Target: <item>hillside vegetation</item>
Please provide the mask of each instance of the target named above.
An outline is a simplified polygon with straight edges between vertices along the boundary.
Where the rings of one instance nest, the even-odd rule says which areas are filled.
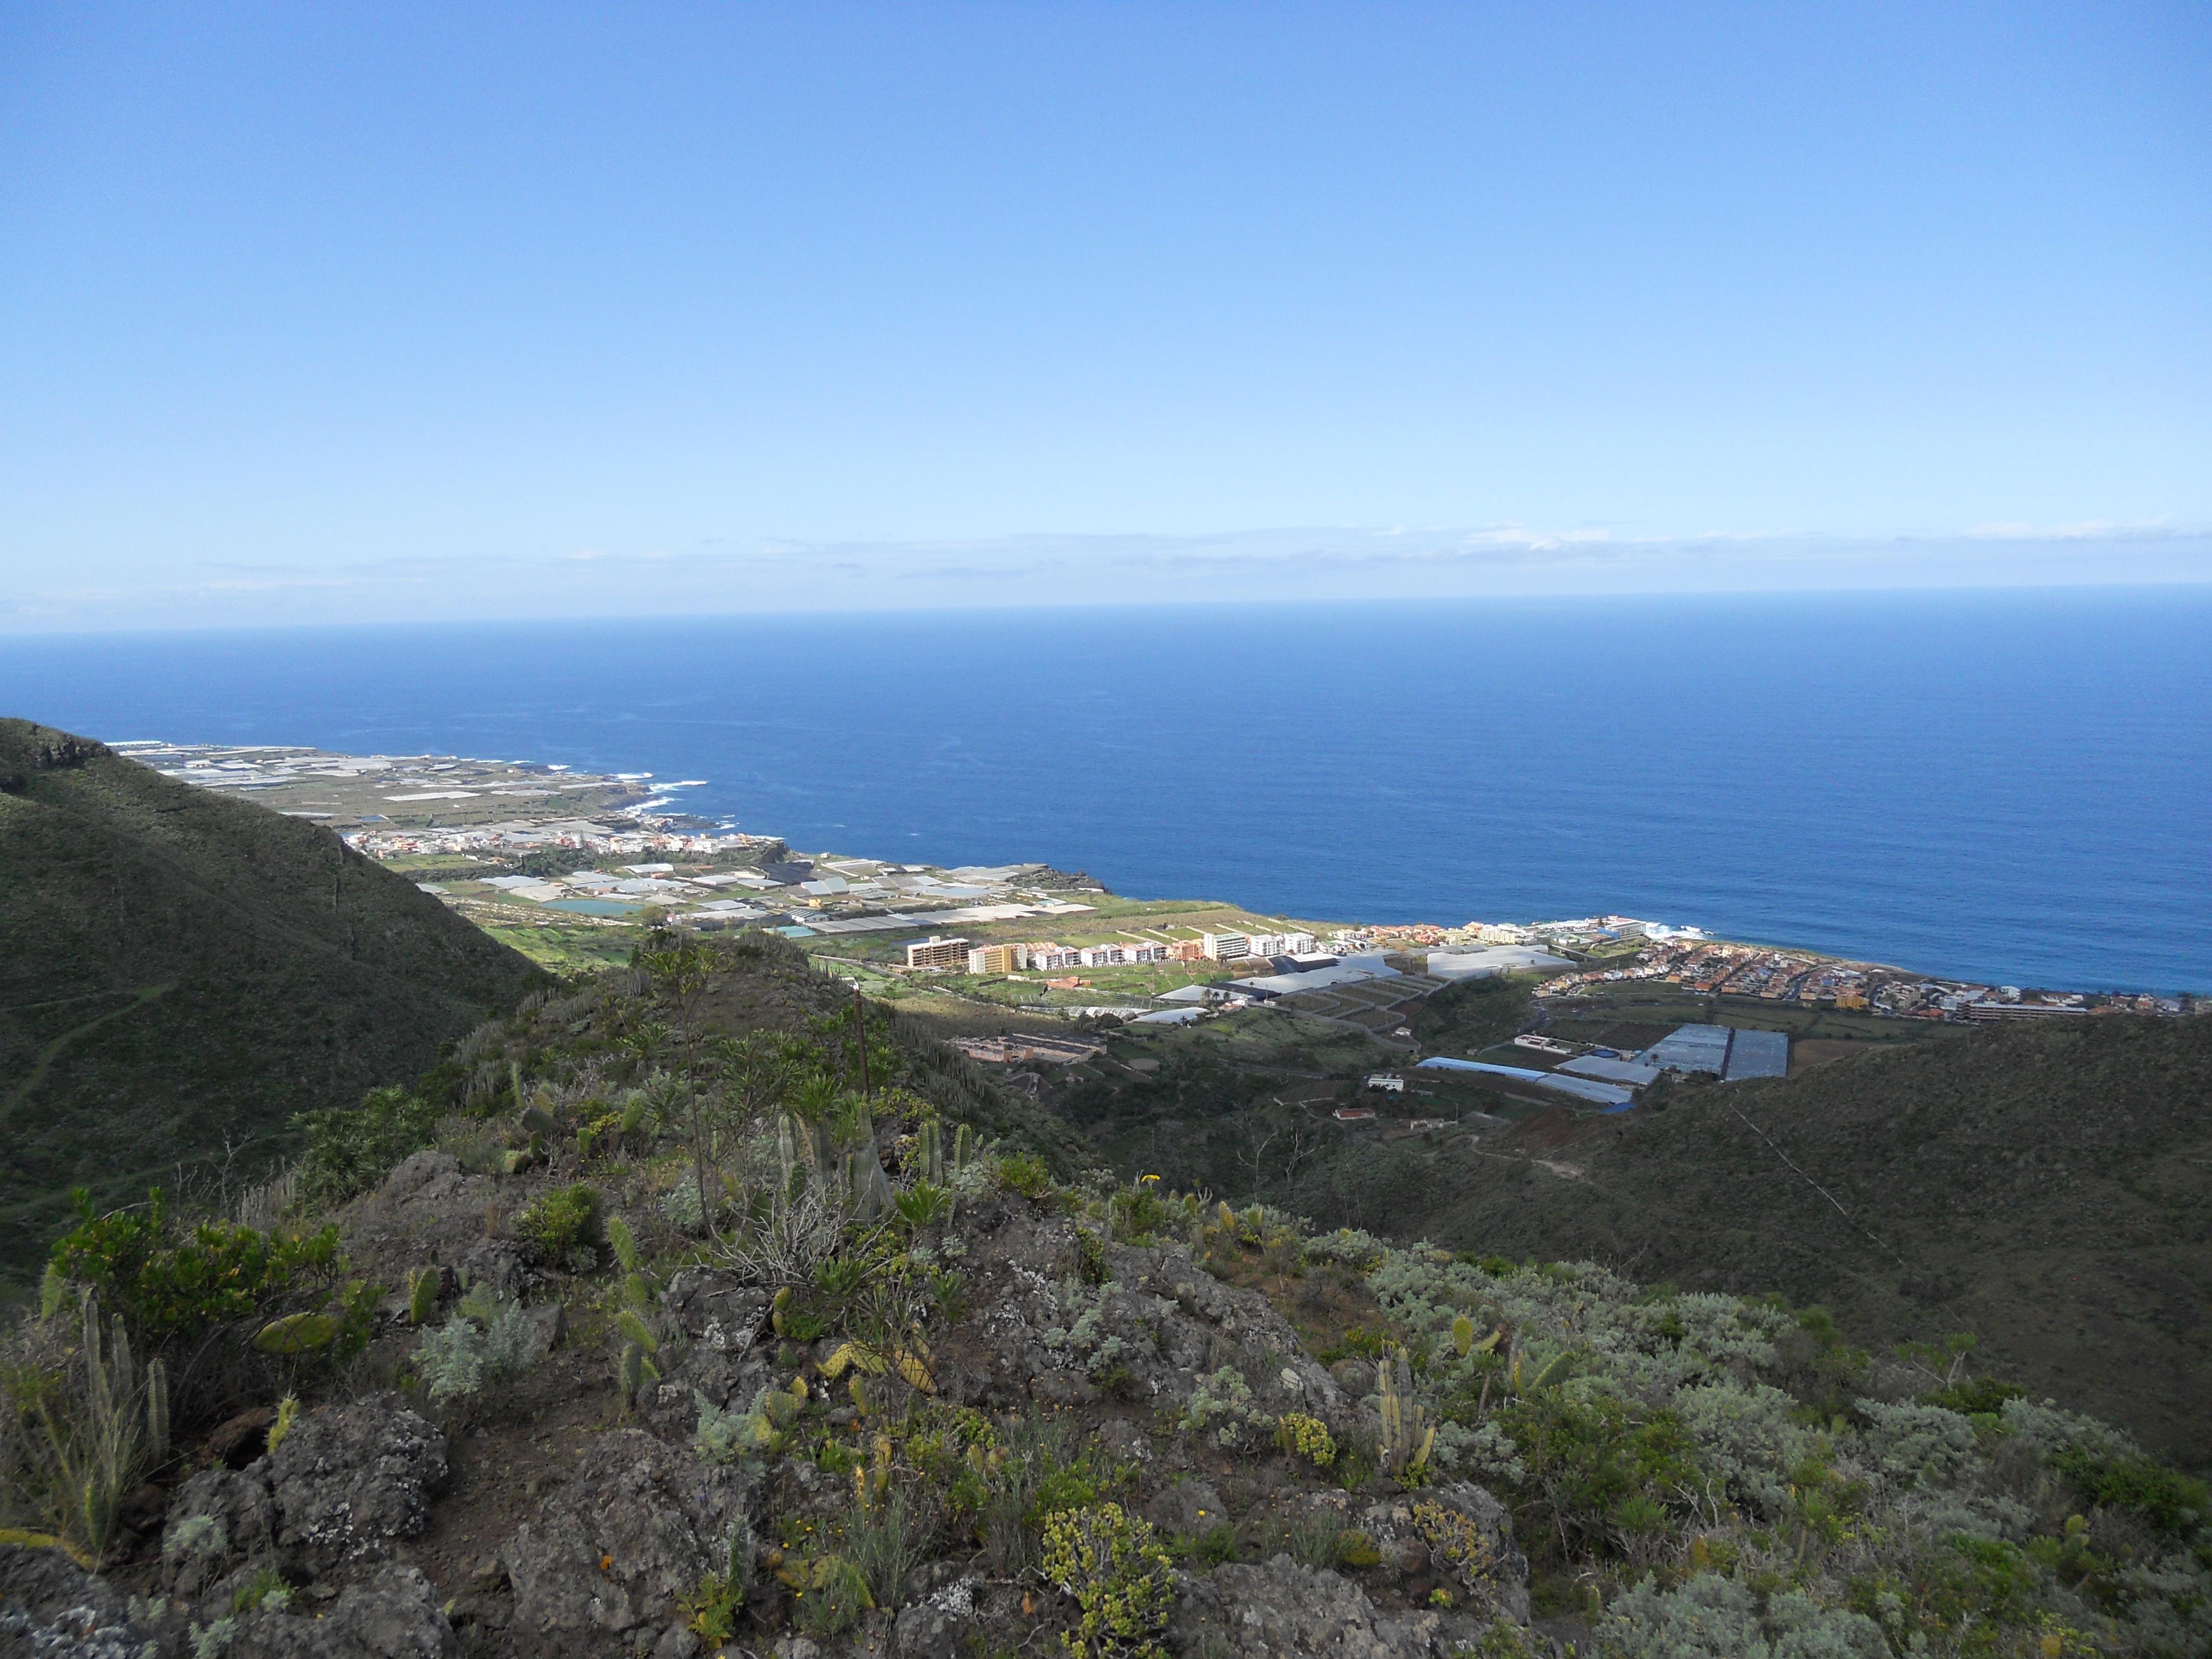
[[[1637,1277],[1826,1304],[1863,1340],[1886,1346],[1972,1334],[1985,1367],[2117,1420],[2192,1468],[2212,1465],[2212,1022],[2108,1016],[2057,1025],[1943,1030],[1941,1040],[1874,1046],[1785,1079],[1660,1085],[1635,1110],[1610,1115],[1530,1102],[1462,1073],[1408,1073],[1408,1093],[1394,1100],[1359,1091],[1362,1071],[1395,1059],[1326,1029],[1258,1010],[1186,1032],[1116,1034],[1106,1059],[1054,1080],[1053,1107],[1096,1140],[1116,1170],[1266,1201],[1325,1226],[1348,1225],[1525,1260],[1597,1260]],[[1531,1014],[1524,985],[1487,980],[1439,992],[1415,1018],[1423,1047],[1455,1054],[1501,1041]],[[1346,1128],[1328,1114],[1351,1103],[1381,1109],[1382,1123]],[[1458,1124],[1418,1136],[1390,1132],[1392,1116]]]
[[[356,1104],[370,1086],[415,1076],[491,1008],[510,1005],[542,976],[526,961],[402,879],[349,851],[327,830],[164,777],[88,741],[20,720],[0,720],[0,1291],[21,1288],[78,1184],[106,1202],[239,1146],[247,1170],[276,1152],[294,1112]]]
[[[1594,1258],[1689,1288],[1778,1291],[1825,1305],[1863,1340],[1929,1340],[1972,1332],[1984,1368],[2125,1424],[2191,1468],[2212,1466],[2212,1021],[2105,1018],[2059,1025],[1976,1030],[1948,1042],[1853,1057],[1785,1080],[1680,1085],[1636,1111],[1607,1118],[1547,1113],[1482,1139],[1484,1156],[1456,1158],[1450,1182],[1401,1224],[1445,1242],[1519,1256]]]
[[[419,1082],[315,1119],[289,1207],[256,1225],[151,1206],[85,1217],[55,1244],[38,1316],[18,1323],[1,1373],[0,1641],[73,1656],[637,1655],[928,1659],[1058,1653],[1073,1659],[2054,1659],[2201,1655],[2212,1640],[2212,1498],[2106,1425],[1973,1373],[1863,1352],[1819,1309],[1642,1283],[1603,1267],[1413,1246],[1075,1167],[1084,1146],[1027,1103],[763,934],[703,945],[659,934],[624,969],[526,998]]]

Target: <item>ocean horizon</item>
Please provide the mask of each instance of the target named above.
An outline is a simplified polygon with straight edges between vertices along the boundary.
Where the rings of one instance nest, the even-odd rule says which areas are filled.
[[[1982,981],[2080,989],[2212,990],[2212,586],[847,613],[11,637],[0,646],[0,710],[103,738],[313,744],[349,752],[447,752],[708,781],[682,794],[685,809],[819,849],[949,865],[1040,860],[1086,872],[1132,897],[1212,897],[1301,920],[1447,923],[1616,913]]]

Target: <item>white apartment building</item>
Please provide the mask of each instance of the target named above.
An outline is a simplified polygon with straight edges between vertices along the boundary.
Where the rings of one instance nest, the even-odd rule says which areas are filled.
[[[1245,934],[1233,933],[1207,933],[1201,935],[1201,946],[1206,958],[1218,961],[1231,961],[1240,959],[1252,954],[1249,939]]]

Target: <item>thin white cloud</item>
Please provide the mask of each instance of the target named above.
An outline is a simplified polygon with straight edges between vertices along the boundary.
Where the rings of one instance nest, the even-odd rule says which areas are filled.
[[[1790,532],[1662,537],[1606,525],[1277,528],[1206,535],[1095,535],[812,542],[776,537],[693,542],[690,550],[570,547],[544,553],[440,556],[404,550],[330,569],[208,561],[176,582],[21,586],[0,601],[0,628],[12,631],[357,622],[447,621],[951,607],[1507,596],[1957,587],[2212,581],[2212,532],[2154,522],[2108,526],[1989,525],[1948,535],[1865,538]]]

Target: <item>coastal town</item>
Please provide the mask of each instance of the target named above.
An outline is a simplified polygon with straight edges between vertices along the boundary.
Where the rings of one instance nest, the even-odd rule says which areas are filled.
[[[2194,1012],[2199,999],[1984,984],[1706,935],[1701,929],[1612,915],[1524,923],[1336,925],[1261,916],[1228,905],[1122,901],[1091,879],[1035,863],[951,867],[790,849],[783,840],[686,813],[683,793],[703,780],[656,781],[647,773],[588,774],[562,765],[441,755],[356,756],[300,745],[230,745],[124,740],[112,747],[165,775],[326,825],[362,854],[412,875],[422,888],[527,950],[534,928],[608,929],[611,944],[643,923],[702,931],[763,927],[820,951],[842,951],[851,970],[988,997],[1004,987],[1012,1009],[1079,1019],[1181,1024],[1266,1005],[1398,1040],[1412,1002],[1458,980],[1531,974],[1540,1005],[1560,1008],[1647,987],[1729,1004],[1827,1009],[1872,1018],[1959,1023]]]

